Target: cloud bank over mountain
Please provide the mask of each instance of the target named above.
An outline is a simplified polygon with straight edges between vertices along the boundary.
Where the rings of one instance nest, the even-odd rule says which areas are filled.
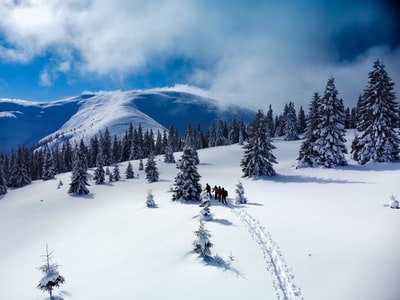
[[[328,77],[335,76],[340,95],[349,105],[355,102],[367,83],[367,75],[376,59],[383,60],[392,79],[400,85],[399,15],[395,2],[374,0],[330,1],[196,1],[162,0],[110,1],[93,0],[49,1],[41,0],[19,1],[5,0],[0,5],[0,58],[3,63],[26,65],[37,63],[39,69],[34,80],[39,88],[56,89],[61,80],[72,88],[82,81],[94,82],[114,88],[132,88],[170,86],[177,84],[193,85],[209,91],[213,97],[224,103],[245,103],[251,108],[264,108],[270,103],[279,110],[288,101],[308,103],[314,91],[323,91]],[[7,77],[3,73],[0,88],[7,86]]]

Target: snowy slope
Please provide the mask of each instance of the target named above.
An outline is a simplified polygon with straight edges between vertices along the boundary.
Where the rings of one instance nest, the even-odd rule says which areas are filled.
[[[41,265],[46,243],[54,253],[54,261],[61,265],[59,270],[67,282],[56,292],[64,299],[172,299],[252,299],[363,300],[399,300],[398,278],[400,245],[397,230],[400,226],[400,211],[388,208],[391,193],[399,197],[400,163],[356,165],[351,162],[349,166],[335,169],[294,169],[300,143],[275,140],[277,148],[274,152],[279,163],[276,167],[277,177],[254,180],[242,179],[239,165],[244,150],[237,145],[199,150],[201,183],[227,187],[231,201],[237,180],[241,178],[249,204],[223,206],[212,200],[212,219],[205,222],[205,226],[212,234],[212,254],[222,256],[227,265],[206,264],[191,250],[198,224],[199,208],[197,204],[172,202],[169,190],[177,173],[176,165],[162,163],[162,157],[157,161],[161,181],[150,184],[146,182],[144,172],[138,172],[138,161],[133,161],[135,173],[139,178],[98,185],[91,181],[90,195],[79,197],[66,194],[71,173],[58,175],[56,180],[39,181],[20,189],[12,190],[0,199],[0,299],[48,299],[46,295],[35,287],[43,275],[35,268]],[[150,189],[159,208],[147,208],[145,203]],[[56,189],[60,179],[65,183],[61,188]],[[119,168],[124,172],[127,163],[122,163]]]

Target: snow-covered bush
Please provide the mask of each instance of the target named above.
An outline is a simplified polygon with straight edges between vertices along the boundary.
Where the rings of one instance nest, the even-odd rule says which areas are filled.
[[[211,251],[210,249],[213,245],[210,240],[211,235],[208,230],[204,229],[204,224],[201,218],[200,217],[200,224],[199,228],[196,232],[195,230],[196,239],[193,243],[194,249],[194,251],[200,254],[200,256],[204,257],[204,258],[212,256],[211,255]]]
[[[45,264],[38,268],[44,275],[37,286],[37,288],[38,288],[45,292],[48,292],[50,296],[50,299],[52,299],[52,294],[54,287],[58,287],[65,282],[65,278],[59,274],[58,269],[59,265],[51,262],[51,256],[53,252],[48,253],[48,247],[46,244],[46,254],[42,257],[44,257]]]
[[[389,203],[390,208],[397,209],[399,209],[399,201],[396,199],[394,195],[391,195],[390,199],[391,199]]]
[[[247,203],[247,199],[244,195],[244,189],[242,183],[239,181],[236,186],[235,192],[236,192],[235,200],[237,204],[243,204]]]

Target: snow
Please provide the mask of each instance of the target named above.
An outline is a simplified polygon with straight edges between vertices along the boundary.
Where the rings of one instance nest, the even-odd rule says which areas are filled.
[[[211,255],[217,258],[213,261],[205,261],[193,251],[194,231],[198,230],[200,209],[199,203],[173,202],[170,189],[178,170],[174,164],[164,163],[162,155],[156,158],[160,181],[147,183],[144,171],[138,171],[138,161],[131,161],[137,178],[97,185],[91,180],[90,193],[81,197],[68,194],[71,173],[58,175],[54,180],[38,181],[19,189],[9,190],[6,195],[0,197],[0,299],[15,300],[23,299],[44,300],[49,296],[36,288],[43,274],[37,269],[42,263],[41,255],[46,244],[54,251],[53,262],[60,265],[58,270],[66,282],[53,292],[61,299],[108,299],[220,299],[351,300],[399,300],[400,241],[394,228],[400,228],[400,210],[389,208],[390,195],[399,196],[400,163],[371,163],[361,166],[348,158],[349,165],[330,169],[320,168],[295,168],[301,141],[273,140],[278,164],[274,165],[277,176],[254,179],[242,178],[240,164],[244,151],[239,145],[235,145],[198,150],[200,161],[198,168],[201,184],[220,185],[229,191],[229,206],[221,205],[212,198],[210,208],[212,216],[204,220],[204,226],[211,234]],[[243,185],[248,204],[240,205],[234,203],[235,188],[239,178]],[[157,202],[157,208],[148,208],[145,203],[150,189]],[[121,174],[125,172],[127,163],[120,163]],[[65,184],[57,189],[60,179]],[[181,153],[175,153],[175,159],[180,158]]]

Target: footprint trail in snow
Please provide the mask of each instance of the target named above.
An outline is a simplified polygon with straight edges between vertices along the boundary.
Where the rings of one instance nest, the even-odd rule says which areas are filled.
[[[296,284],[294,280],[294,276],[286,264],[285,260],[277,244],[272,239],[270,234],[260,225],[258,221],[242,209],[232,208],[231,210],[247,227],[252,236],[259,245],[263,253],[267,269],[272,276],[273,284],[278,300],[304,300],[301,293],[301,289]]]

